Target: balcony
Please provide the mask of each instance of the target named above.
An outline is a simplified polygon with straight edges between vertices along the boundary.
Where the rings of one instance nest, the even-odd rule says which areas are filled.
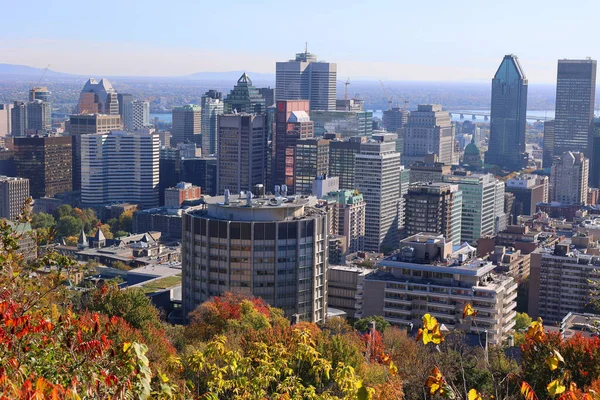
[[[384,300],[386,302],[411,306],[413,303],[412,301],[407,299],[389,298],[385,297]]]
[[[510,296],[504,299],[504,304],[507,304],[513,301],[517,298],[517,292],[513,292]]]
[[[395,313],[399,314],[408,315],[410,316],[412,314],[412,310],[410,309],[405,310],[403,309],[387,307],[384,307],[383,310],[385,312]]]
[[[356,300],[362,300],[363,298],[363,293],[361,292],[357,292],[354,297],[355,297]]]
[[[391,317],[384,317],[385,320],[393,324],[400,324],[408,326],[410,326],[412,320],[410,319],[403,319]],[[356,313],[355,316],[356,318]]]

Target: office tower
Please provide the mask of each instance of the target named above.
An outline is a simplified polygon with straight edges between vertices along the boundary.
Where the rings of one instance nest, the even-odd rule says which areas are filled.
[[[564,238],[552,247],[538,247],[531,255],[529,286],[528,314],[535,318],[542,317],[544,321],[553,322],[561,321],[570,312],[583,312],[590,301],[596,288],[596,283],[600,278],[599,268],[600,263],[596,255],[600,250],[591,236],[580,234],[569,238]]]
[[[164,206],[171,208],[179,208],[183,202],[192,200],[196,200],[200,199],[201,193],[201,188],[190,183],[186,182],[179,182],[175,187],[169,188],[165,190],[164,197]]]
[[[216,154],[217,147],[218,116],[224,114],[224,105],[222,95],[222,93],[215,90],[209,90],[201,97],[201,120],[202,150],[204,154]]]
[[[543,168],[550,168],[552,165],[554,156],[555,132],[555,120],[548,121],[544,121],[543,144]]]
[[[412,164],[409,174],[410,176],[410,183],[423,182],[439,182],[443,181],[444,176],[450,175],[452,171],[452,167],[443,163],[437,161],[437,154],[429,154],[424,157],[424,161],[418,161]]]
[[[0,104],[0,137],[4,137],[10,134],[12,129],[11,124],[11,115],[13,104]]]
[[[350,138],[344,140],[338,139],[330,141],[329,168],[329,175],[339,177],[339,185],[340,189],[346,189],[353,190],[355,187],[355,154],[360,153],[360,148],[362,143],[366,142],[367,138],[359,136]]]
[[[533,216],[537,211],[536,203],[544,203],[548,202],[548,196],[549,182],[548,177],[529,174],[522,174],[510,179],[506,183],[506,191],[514,195],[513,207],[509,211],[512,215],[511,223],[516,224],[518,216],[522,215]]]
[[[410,170],[401,165],[400,168],[400,174],[399,172],[400,181],[399,186],[400,184],[399,204],[398,209],[398,226],[400,230],[404,229],[405,225],[406,217],[406,203],[405,196],[408,192],[408,190],[410,183]]]
[[[461,225],[461,241],[476,244],[478,239],[487,235],[493,235],[502,230],[506,223],[506,216],[504,212],[504,182],[495,179],[493,175],[489,174],[474,174],[472,175],[462,176],[450,175],[444,177],[444,182],[457,184],[463,195]]]
[[[377,315],[382,316],[390,323],[415,328],[422,325],[421,319],[425,313],[433,314],[440,323],[451,329],[485,335],[489,344],[499,345],[509,338],[515,324],[516,310],[517,284],[513,277],[494,273],[495,266],[491,261],[475,258],[476,249],[468,245],[461,246],[453,252],[453,244],[442,236],[424,234],[409,237],[399,242],[402,251],[378,262],[380,269],[370,272],[359,281],[361,285],[356,294],[357,301],[355,319]],[[462,310],[467,303],[473,305],[479,312],[471,319],[462,319]]]
[[[28,130],[33,132],[38,131],[48,131],[52,129],[51,103],[37,99],[27,104],[27,121],[26,125]]]
[[[391,132],[397,133],[399,129],[404,127],[408,121],[408,117],[409,113],[406,109],[402,109],[397,107],[393,107],[393,108],[383,111],[382,123],[383,127],[386,131]]]
[[[28,123],[27,114],[28,108],[27,103],[19,101],[14,101],[13,106],[11,110],[11,135],[14,137],[22,137],[26,136],[27,132],[27,121]]]
[[[17,137],[13,139],[14,153],[14,160],[17,171],[17,176],[29,179],[30,191],[31,195],[35,200],[44,197],[52,197],[59,193],[70,192],[72,188],[72,139],[67,136],[35,136],[31,137]]]
[[[355,171],[361,171],[355,175],[355,186],[363,196],[366,203],[366,218],[365,251],[381,252],[396,249],[398,245],[398,211],[400,188],[400,154],[395,151],[395,144],[391,142],[381,142],[369,141],[361,145],[361,150],[355,157]]]
[[[201,187],[202,193],[212,196],[217,196],[217,157],[205,156],[197,158],[181,160],[181,180],[192,183],[197,186]]]
[[[315,136],[323,136],[329,133],[334,133],[338,134],[343,138],[347,138],[357,136],[371,136],[372,132],[372,123],[373,115],[372,111],[363,111],[311,110],[310,115],[311,119],[314,123],[315,127]]]
[[[140,209],[159,206],[159,140],[157,135],[152,134],[150,130],[139,130],[135,132],[113,131],[107,134],[85,135],[81,136],[81,168],[82,172],[81,193],[81,203],[87,206],[121,203],[129,203],[138,204]]]
[[[218,125],[217,157],[218,161],[217,167],[218,193],[221,194],[228,190],[232,193],[239,193],[243,191],[252,191],[257,184],[266,185],[267,136],[266,115],[236,114],[226,114],[219,116]]]
[[[425,156],[429,154],[436,154],[439,162],[448,165],[453,164],[454,152],[454,126],[447,111],[442,111],[442,105],[418,105],[418,110],[410,113],[407,123],[404,128],[404,151],[402,154],[402,164],[408,166],[418,161],[423,161]]]
[[[323,174],[315,178],[312,183],[312,195],[318,198],[316,199],[321,199],[329,193],[332,192],[337,192],[340,190],[339,185],[339,177],[330,176]]]
[[[29,180],[25,178],[10,177],[4,176],[0,176],[0,218],[7,219],[13,221],[20,215],[24,208],[26,200],[30,197]]]
[[[310,138],[314,137],[314,125],[308,114],[309,110],[309,102],[305,100],[292,100],[288,101],[278,101],[277,106],[275,122],[275,134],[273,138],[272,171],[271,175],[272,183],[279,185],[286,184],[290,193],[294,190],[295,186],[294,178],[295,176],[294,166],[296,141],[300,139]]]
[[[266,88],[258,88],[258,91],[260,95],[264,98],[266,107],[271,107],[275,105],[275,96],[276,90],[277,89],[268,87]]]
[[[118,104],[118,112],[121,117],[121,119],[123,122],[125,118],[124,105],[127,103],[134,101],[134,96],[131,94],[119,93],[117,94]]]
[[[485,163],[494,164],[506,169],[516,171],[520,170],[527,165],[527,155],[525,151],[525,143],[528,82],[518,60],[515,55],[506,55],[492,80],[492,88],[489,148],[485,156]]]
[[[90,134],[102,134],[107,133],[113,130],[122,130],[122,118],[118,115],[90,114],[77,114],[70,116],[68,130],[71,135],[72,143],[72,173],[73,171],[72,184],[73,190],[79,190],[81,187],[81,135]]]
[[[317,61],[317,56],[306,51],[303,53],[297,53],[295,59],[287,62],[276,62],[276,100],[310,100],[310,110],[336,110],[336,92],[337,64]]]
[[[559,202],[564,205],[575,204],[587,204],[588,183],[589,175],[589,160],[580,152],[565,152],[559,157],[555,157],[551,170],[551,175],[550,179],[551,183],[552,201]]]
[[[172,116],[171,145],[174,146],[180,143],[195,143],[200,144],[201,132],[201,108],[202,107],[191,104],[179,107],[174,107],[172,110]]]
[[[462,192],[459,190],[458,185],[438,182],[430,183],[418,183],[410,185],[407,193],[405,197],[406,206],[405,211],[405,227],[407,235],[411,236],[420,233],[428,233],[443,236],[454,245],[461,245],[462,197]]]
[[[593,123],[592,145],[590,161],[589,186],[597,188],[600,187],[600,118],[594,118]],[[589,205],[595,204],[588,202]]]
[[[176,186],[180,181],[188,182],[192,181],[183,179],[181,171],[182,167],[182,159],[179,149],[165,147],[161,147],[159,153],[159,202],[160,206],[164,206],[165,191],[169,188]],[[202,188],[203,193],[206,193],[203,186]]]
[[[107,79],[102,79],[98,82],[94,78],[90,78],[84,86],[80,94],[79,101],[79,114],[98,114],[119,115],[119,106],[117,93],[110,83]]]
[[[337,223],[336,233],[345,237],[347,241],[348,254],[364,250],[364,244],[366,224],[366,203],[362,194],[355,190],[338,190],[340,191],[331,192],[323,196],[324,199],[333,203],[334,205]]]
[[[317,138],[298,139],[296,142],[294,164],[295,173],[294,180],[294,193],[300,195],[305,195],[312,194],[312,186],[313,182],[316,178],[327,174],[329,167],[329,140]]]
[[[123,104],[123,126],[126,131],[134,131],[140,129],[150,127],[150,106],[149,102],[143,101],[130,101]]]
[[[592,123],[594,112],[596,85],[596,60],[565,60],[558,61],[554,133],[554,155],[560,155],[568,151],[583,152],[586,157],[590,157],[592,134]]]
[[[328,237],[329,233],[327,210],[310,206],[314,198],[307,198],[284,202],[282,196],[273,196],[243,199],[234,202],[231,195],[206,198],[207,209],[185,213],[183,217],[182,264],[182,288],[183,314],[186,315],[204,301],[227,292],[260,297],[272,306],[283,309],[286,317],[299,316],[300,320],[315,322],[325,321],[327,302]]]
[[[47,87],[33,87],[33,88],[29,90],[29,102],[34,102],[35,100],[39,100],[45,102],[51,102],[51,93],[48,89]]]
[[[256,88],[254,87],[250,78],[245,72],[238,80],[236,84],[224,101],[224,111],[226,114],[237,113],[260,114],[265,113],[266,108],[264,99]]]

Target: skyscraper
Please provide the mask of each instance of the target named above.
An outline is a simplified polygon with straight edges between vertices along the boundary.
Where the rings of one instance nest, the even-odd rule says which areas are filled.
[[[256,115],[248,114],[227,114],[219,116],[218,122],[219,130],[218,136],[217,163],[218,194],[223,194],[226,189],[233,193],[239,193],[243,191],[252,191],[257,184],[265,185],[266,181],[267,141],[267,120],[265,114]]]
[[[228,114],[236,112],[240,113],[261,114],[266,112],[265,101],[257,88],[254,87],[250,78],[245,72],[238,80],[237,83],[224,101],[224,112]]]
[[[311,138],[314,136],[314,125],[309,116],[309,101],[305,100],[291,100],[289,101],[277,101],[276,107],[275,132],[273,139],[272,171],[271,175],[272,183],[276,185],[287,185],[290,193],[295,189],[295,168],[294,164],[295,156],[295,144],[298,139]]]
[[[554,119],[549,121],[544,121],[543,150],[543,167],[548,168],[552,166],[554,154],[555,130],[555,123]]]
[[[4,218],[13,221],[20,215],[30,194],[29,187],[29,180],[24,178],[9,177],[5,176],[0,176],[0,218]]]
[[[0,137],[4,137],[8,135],[11,131],[12,127],[11,126],[11,112],[14,104],[0,104]]]
[[[37,99],[28,103],[27,104],[27,130],[36,131],[40,130],[44,131],[51,130],[52,126],[51,113],[51,103]]]
[[[310,110],[336,110],[336,92],[337,64],[318,61],[316,55],[306,52],[296,54],[295,60],[291,60],[287,62],[276,62],[276,100],[310,100]]]
[[[583,152],[586,157],[590,157],[592,137],[592,124],[594,113],[596,81],[596,71],[597,65],[596,60],[565,60],[558,61],[554,133],[554,155],[560,155],[568,151]]]
[[[556,157],[553,165],[551,169],[551,184],[552,200],[564,204],[587,204],[588,183],[589,175],[589,160],[580,152],[564,152],[560,157]]]
[[[123,125],[125,130],[130,131],[134,131],[139,129],[146,128],[150,125],[150,107],[149,102],[143,101],[129,101],[123,105]]]
[[[14,101],[12,108],[10,111],[11,115],[11,133],[13,137],[22,137],[26,136],[28,118],[27,120],[27,114],[28,108],[26,103],[21,101]]]
[[[295,170],[294,181],[295,184],[294,193],[297,194],[307,195],[312,194],[312,186],[313,182],[317,177],[326,175],[329,167],[329,140],[318,138],[307,138],[305,139],[300,139],[296,141],[295,150],[294,166]]]
[[[125,104],[134,100],[134,98],[132,94],[120,93],[117,94],[118,103],[119,115],[121,115],[121,119],[124,120],[124,106]]]
[[[400,154],[395,152],[395,142],[383,142],[369,141],[361,145],[360,153],[355,155],[355,171],[361,171],[355,175],[355,186],[363,195],[366,205],[366,217],[365,250],[378,252],[398,248],[398,212],[400,188]]]
[[[404,137],[402,159],[402,164],[409,166],[414,163],[420,161],[424,161],[424,157],[429,154],[437,154],[438,162],[448,165],[453,163],[454,149],[454,126],[447,111],[442,111],[442,105],[428,104],[430,105],[418,105],[418,109],[410,113],[407,123],[404,128]]]
[[[81,202],[86,205],[102,205],[125,202],[139,204],[140,208],[150,208],[159,206],[159,142],[158,135],[153,134],[150,130],[139,130],[135,132],[113,131],[107,134],[87,135],[81,136],[81,167],[82,171],[81,194]]]
[[[330,148],[329,161],[329,175],[334,176],[339,178],[339,185],[340,189],[346,189],[353,190],[355,187],[355,154],[360,153],[360,148],[362,143],[366,142],[366,137],[359,136],[341,140],[342,139],[331,140],[329,150]]]
[[[383,128],[389,132],[397,133],[399,129],[404,127],[408,121],[408,117],[409,113],[407,110],[396,107],[391,108],[391,109],[383,111],[382,124]]]
[[[202,152],[205,154],[215,154],[217,150],[217,144],[218,116],[224,114],[224,106],[222,94],[221,92],[214,90],[208,90],[201,98],[201,115]]]
[[[527,165],[527,155],[525,151],[525,139],[528,83],[517,57],[513,55],[506,55],[492,80],[491,116],[490,123],[490,141],[488,150],[485,156],[485,163],[494,164],[510,170],[519,170]]]
[[[29,92],[29,101],[32,102],[36,100],[40,100],[46,102],[50,102],[51,100],[51,93],[48,89],[47,87],[33,87]]]
[[[80,94],[79,103],[79,114],[94,114],[101,113],[99,114],[119,115],[119,110],[118,97],[116,91],[108,80],[104,78],[98,82],[94,78],[90,78],[84,86]]]
[[[172,110],[172,132],[171,145],[175,146],[179,143],[183,143],[187,142],[200,144],[201,135],[201,107],[196,105],[189,104],[181,107],[174,107]]]

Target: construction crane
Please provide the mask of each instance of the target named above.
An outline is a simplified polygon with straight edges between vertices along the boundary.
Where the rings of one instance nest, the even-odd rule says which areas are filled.
[[[388,110],[391,110],[393,101],[393,96],[388,96],[388,94],[385,86],[383,82],[380,79],[380,83],[382,87],[382,89],[384,93],[384,97],[386,100],[388,104]]]
[[[42,74],[40,78],[36,84],[35,86],[38,87],[41,82],[45,76],[47,72],[50,67],[50,65],[49,63],[45,69],[44,69]]]
[[[406,98],[404,102],[404,106],[403,110],[405,111],[407,110],[407,106],[409,102],[408,98],[407,100]]]

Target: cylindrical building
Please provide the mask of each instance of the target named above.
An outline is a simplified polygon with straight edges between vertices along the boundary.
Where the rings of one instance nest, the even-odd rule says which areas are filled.
[[[182,261],[183,265],[183,306],[185,315],[204,301],[228,291],[260,297],[273,306],[283,309],[288,318],[298,313],[301,320],[319,322],[324,320],[327,308],[326,303],[328,256],[328,219],[326,210],[317,208],[315,197],[302,198],[286,195],[277,191],[275,196],[252,198],[250,193],[212,197],[206,199],[207,209],[188,213],[183,215]]]

